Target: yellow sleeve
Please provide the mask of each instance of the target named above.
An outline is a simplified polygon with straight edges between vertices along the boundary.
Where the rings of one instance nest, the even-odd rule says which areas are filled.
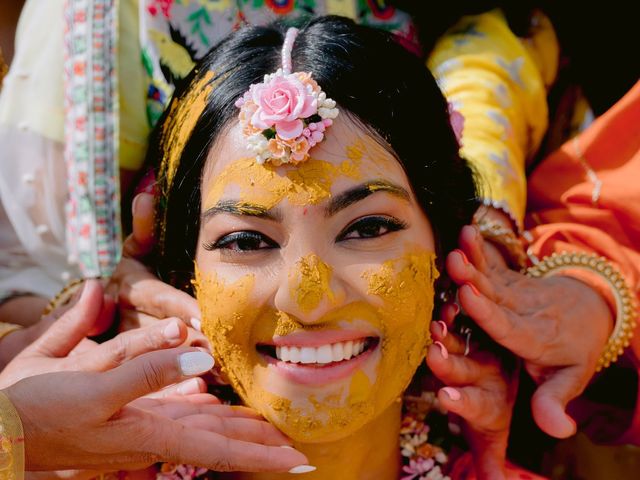
[[[428,60],[428,65],[452,107],[464,117],[461,154],[470,161],[477,173],[480,193],[484,203],[503,210],[513,219],[517,227],[521,229],[526,206],[526,162],[537,150],[547,128],[548,118],[546,90],[553,81],[557,72],[559,49],[555,33],[549,19],[537,11],[532,18],[532,36],[521,40],[510,29],[501,11],[495,10],[483,14],[464,17],[438,40]]]
[[[21,421],[14,407],[6,396],[0,390],[0,480],[22,480],[24,477],[24,439],[22,425]]]
[[[118,58],[118,81],[120,138],[119,149],[119,167],[136,172],[142,166],[147,146],[147,139],[150,129],[146,113],[146,91],[148,87],[142,61],[142,55],[139,37],[139,23],[138,0],[124,0],[119,2],[119,12],[118,19],[119,23]]]

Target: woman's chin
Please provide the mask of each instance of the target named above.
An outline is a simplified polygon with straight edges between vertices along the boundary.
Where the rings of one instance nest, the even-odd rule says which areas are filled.
[[[286,435],[294,441],[294,445],[331,443],[343,440],[353,435],[366,425],[372,419],[373,415],[367,415],[366,419],[365,417],[354,418],[350,423],[334,423],[330,420],[327,422],[309,417],[298,419],[298,423],[288,421],[282,418],[269,418],[269,421]]]

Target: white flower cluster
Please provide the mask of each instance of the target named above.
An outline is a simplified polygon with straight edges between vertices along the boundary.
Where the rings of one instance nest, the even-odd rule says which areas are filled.
[[[335,119],[338,115],[339,111],[336,107],[336,103],[334,100],[327,98],[326,93],[321,90],[317,96],[318,104],[318,114],[321,118],[326,119]]]

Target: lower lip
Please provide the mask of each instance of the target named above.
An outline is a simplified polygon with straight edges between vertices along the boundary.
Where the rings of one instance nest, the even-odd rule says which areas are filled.
[[[374,348],[368,350],[349,360],[325,364],[304,364],[287,362],[281,361],[269,356],[263,355],[270,367],[275,369],[277,373],[281,375],[289,381],[308,386],[318,386],[334,382],[345,379],[352,375],[355,371],[363,365],[379,345]]]

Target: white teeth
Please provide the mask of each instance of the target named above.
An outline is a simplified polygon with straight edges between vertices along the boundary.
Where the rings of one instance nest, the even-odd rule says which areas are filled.
[[[300,350],[296,347],[289,347],[289,361],[293,363],[300,363]],[[284,346],[283,349],[285,348]]]
[[[279,346],[275,348],[276,357],[282,361],[293,363],[312,364],[326,364],[350,359],[362,353],[365,348],[365,340],[357,340],[355,341],[342,342],[331,344],[326,344],[319,347],[307,347]]]
[[[336,343],[331,346],[332,352],[332,358],[336,361],[340,361],[344,359],[344,353],[343,344],[341,343]]]
[[[331,345],[324,345],[317,348],[316,351],[316,363],[331,363],[333,360],[332,348]]]
[[[354,353],[353,350],[353,341],[349,341],[345,343],[344,342],[343,351],[343,355],[345,359],[348,359],[352,357]]]
[[[316,349],[312,347],[303,347],[301,348],[300,349],[300,360],[302,364],[316,363]]]

